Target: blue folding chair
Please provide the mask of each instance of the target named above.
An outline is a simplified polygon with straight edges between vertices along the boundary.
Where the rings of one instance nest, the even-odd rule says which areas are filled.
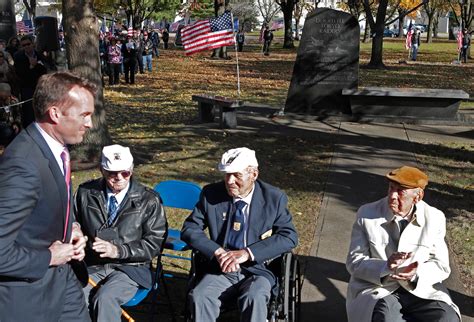
[[[154,189],[159,193],[162,199],[163,206],[168,207],[191,210],[194,208],[199,199],[201,192],[201,188],[197,184],[190,182],[174,180],[170,180],[164,181],[156,185]],[[168,235],[164,245],[164,249],[180,252],[188,251],[190,248],[185,242],[181,240],[180,229],[168,229]],[[162,256],[178,259],[191,261],[190,257],[171,254],[166,253],[162,253]],[[165,274],[166,277],[172,277],[172,274]]]

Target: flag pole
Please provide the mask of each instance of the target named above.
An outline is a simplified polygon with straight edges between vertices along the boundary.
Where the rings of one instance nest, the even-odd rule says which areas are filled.
[[[240,99],[241,90],[240,89],[240,73],[239,64],[238,53],[237,44],[234,25],[233,13],[231,11],[231,23],[233,32],[234,40],[234,46],[236,57],[236,63],[237,81],[237,88],[238,98]]]

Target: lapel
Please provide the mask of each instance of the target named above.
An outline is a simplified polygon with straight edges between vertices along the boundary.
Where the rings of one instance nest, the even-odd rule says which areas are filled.
[[[222,202],[218,204],[215,208],[215,214],[216,231],[220,236],[219,232],[225,231],[223,243],[223,247],[225,248],[227,244],[227,236],[232,218],[233,213],[232,212],[232,198],[229,196]]]
[[[44,139],[39,131],[35,126],[33,122],[26,129],[27,132],[40,149],[43,155],[48,161],[52,176],[58,188],[62,207],[62,226],[64,226],[67,209],[68,194],[65,181],[64,176],[51,150]],[[72,220],[69,221],[69,227],[72,223]]]
[[[259,184],[256,180],[255,184],[249,211],[249,223],[247,240],[249,245],[259,240],[260,240],[260,234],[263,233],[263,227],[266,218],[265,207],[264,208],[265,201]]]

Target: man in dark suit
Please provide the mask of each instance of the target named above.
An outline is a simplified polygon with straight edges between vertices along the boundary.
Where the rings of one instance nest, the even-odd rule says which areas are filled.
[[[65,145],[81,143],[86,130],[92,126],[91,116],[94,110],[95,87],[86,80],[67,72],[59,72],[43,76],[39,81],[33,98],[36,121],[21,132],[6,149],[0,160],[0,321],[90,321],[78,277],[80,273],[81,282],[87,282],[87,273],[82,260],[85,254],[86,239],[83,235],[79,224],[75,222],[71,212],[71,190],[69,154]]]
[[[292,217],[287,208],[287,196],[277,188],[258,180],[258,163],[254,151],[244,147],[230,150],[224,154],[218,167],[225,175],[224,181],[208,185],[203,189],[200,200],[191,214],[186,220],[181,231],[183,240],[212,262],[207,272],[189,295],[192,313],[195,321],[215,321],[219,314],[221,304],[228,299],[237,297],[242,321],[265,321],[267,316],[267,306],[271,290],[277,281],[272,272],[265,266],[265,262],[289,251],[297,245],[297,234],[292,221]],[[204,231],[207,227],[209,231],[209,238]]]
[[[14,57],[14,69],[19,81],[20,93],[20,97],[21,101],[26,101],[32,98],[34,92],[39,78],[47,72],[44,62],[44,58],[40,53],[35,50],[35,45],[33,37],[29,35],[26,35],[21,38],[20,42],[21,50],[17,51]],[[22,119],[23,127],[25,128],[34,121],[34,110],[31,101],[25,102],[22,107]]]

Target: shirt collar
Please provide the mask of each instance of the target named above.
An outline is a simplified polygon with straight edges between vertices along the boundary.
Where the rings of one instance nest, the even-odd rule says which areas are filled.
[[[404,217],[391,213],[392,215],[391,219],[389,221],[397,222],[397,223],[405,219],[410,218],[408,221],[415,224],[415,223],[420,226],[423,223],[420,223],[419,218],[422,218],[422,216],[417,216],[419,207],[416,206],[419,204],[415,204],[410,211],[411,215]]]
[[[124,199],[130,187],[130,181],[127,186],[121,191],[117,194],[113,194],[111,190],[107,187],[106,188],[107,202],[108,202],[111,196],[115,196],[116,199],[118,204],[120,205]]]
[[[54,156],[62,172],[64,171],[63,168],[63,163],[61,158],[61,154],[64,150],[65,146],[56,140],[45,131],[42,128],[37,122],[34,122],[35,127],[37,128],[41,135],[45,140],[47,144]]]
[[[250,205],[255,188],[255,183],[250,192],[246,197],[242,198],[233,198],[233,203],[237,203],[236,202],[241,200],[245,202],[248,205]]]

